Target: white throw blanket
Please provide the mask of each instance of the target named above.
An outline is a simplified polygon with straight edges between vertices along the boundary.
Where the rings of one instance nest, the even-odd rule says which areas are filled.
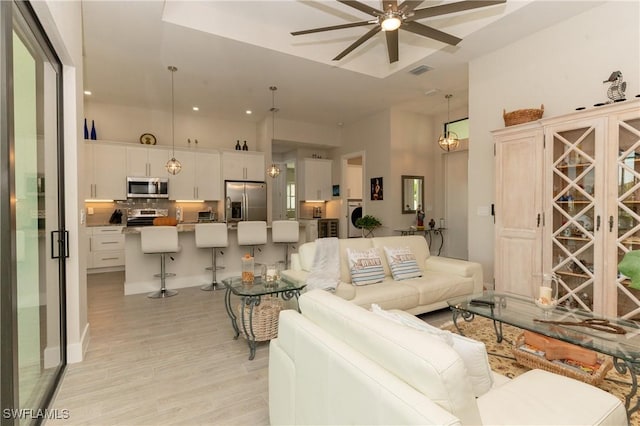
[[[320,238],[315,240],[315,253],[312,268],[306,279],[307,290],[317,289],[335,290],[339,282],[340,274],[339,251],[339,242],[338,238],[333,237],[329,238]]]

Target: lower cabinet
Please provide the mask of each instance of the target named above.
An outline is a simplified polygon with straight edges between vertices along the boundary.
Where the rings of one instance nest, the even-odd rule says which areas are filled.
[[[124,236],[122,233],[123,226],[103,226],[99,227],[93,227],[89,228],[89,257],[87,267],[91,269],[104,268],[119,268],[124,267],[125,263],[124,248]]]

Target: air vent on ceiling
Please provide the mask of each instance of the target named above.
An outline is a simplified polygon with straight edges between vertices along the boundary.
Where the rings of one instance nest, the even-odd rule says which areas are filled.
[[[421,65],[409,71],[411,74],[416,75],[420,75],[424,73],[433,69],[433,68],[430,67],[426,65]]]

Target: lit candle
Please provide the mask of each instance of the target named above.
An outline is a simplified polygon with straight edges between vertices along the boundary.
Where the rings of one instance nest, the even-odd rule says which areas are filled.
[[[268,268],[266,273],[266,277],[267,281],[274,281],[276,278],[276,269],[274,268]]]
[[[540,287],[540,299],[542,303],[550,303],[552,300],[552,288],[550,287],[549,287],[544,286]]]

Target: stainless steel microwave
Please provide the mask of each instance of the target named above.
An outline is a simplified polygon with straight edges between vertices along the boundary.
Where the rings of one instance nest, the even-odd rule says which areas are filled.
[[[130,177],[127,177],[127,198],[169,198],[168,189],[168,178]]]

